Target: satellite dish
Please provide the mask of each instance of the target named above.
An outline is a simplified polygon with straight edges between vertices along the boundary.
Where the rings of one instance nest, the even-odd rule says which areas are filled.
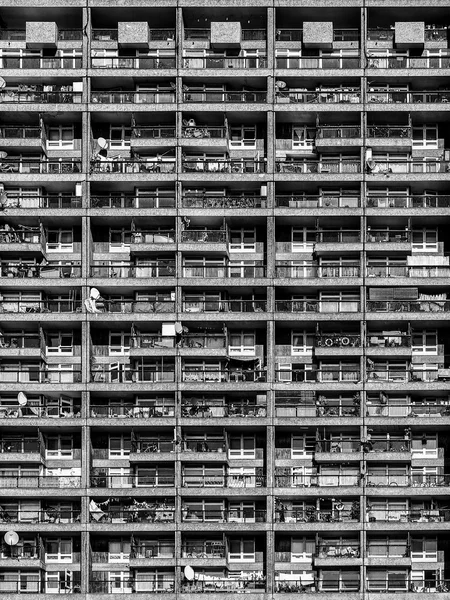
[[[14,531],[9,531],[5,533],[4,538],[5,543],[10,546],[16,546],[19,540],[19,535]]]
[[[181,334],[183,332],[183,328],[181,323],[177,322],[175,324],[175,333],[177,334]]]
[[[91,288],[90,293],[90,298],[94,299],[92,300],[97,300],[99,299],[101,294],[97,288]]]
[[[189,581],[193,581],[194,579],[195,574],[194,570],[191,566],[187,565],[184,569],[184,574],[185,578]]]
[[[194,119],[190,119],[188,122],[188,126],[191,127],[195,127],[196,123]]]
[[[4,78],[0,77],[0,90],[5,88],[7,84]]]
[[[108,143],[106,139],[101,137],[100,136],[97,140],[97,144],[103,149],[107,149],[108,145]]]
[[[279,89],[283,89],[287,87],[287,85],[285,81],[280,80],[276,82],[276,87]]]
[[[17,397],[18,403],[20,406],[24,406],[27,405],[28,400],[26,395],[22,392],[19,392]]]

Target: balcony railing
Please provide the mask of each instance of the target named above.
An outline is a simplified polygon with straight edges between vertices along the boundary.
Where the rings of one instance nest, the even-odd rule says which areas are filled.
[[[116,247],[121,249],[127,247],[131,244],[135,245],[150,244],[160,244],[175,243],[175,233],[174,229],[140,230],[129,230],[125,229],[117,230],[110,228],[110,234],[113,235],[122,235],[121,234],[130,239],[130,243],[123,243],[119,242]],[[113,246],[112,241],[109,246]]]
[[[91,68],[96,69],[126,69],[149,70],[176,69],[176,56],[149,56],[145,55],[137,56],[121,56],[111,57],[95,56],[95,49],[91,58]]]
[[[175,382],[175,373],[173,369],[155,369],[143,367],[135,369],[127,368],[122,370],[116,369],[110,369],[110,365],[99,365],[91,370],[91,381],[95,383],[111,383],[118,384],[152,382],[154,383],[161,382]]]
[[[377,28],[375,29],[368,29],[367,36],[368,41],[394,41],[394,37],[395,29],[387,29]]]
[[[308,104],[312,103],[329,104],[353,104],[361,102],[361,90],[357,88],[321,90],[309,90],[302,88],[303,89],[282,90],[276,91],[276,103],[303,103]]]
[[[45,265],[41,265],[34,263],[28,263],[24,261],[17,262],[7,261],[0,261],[1,276],[7,278],[75,278],[81,276],[81,267],[79,263],[66,261],[64,265],[49,263]]]
[[[64,581],[56,581],[46,582],[40,577],[39,572],[32,572],[27,575],[26,581],[18,574],[14,573],[15,578],[8,576],[7,581],[6,578],[0,581],[0,593],[9,594],[45,594],[49,593],[66,594],[81,594],[81,587],[79,583],[68,584]]]
[[[118,41],[118,29],[99,29],[95,28],[97,29],[92,29],[92,41]]]
[[[187,418],[223,418],[221,417],[234,418],[248,417],[257,418],[263,418],[267,416],[266,406],[243,402],[238,402],[228,405],[210,405],[202,403],[192,404],[183,404],[181,409],[182,411],[182,417]]]
[[[415,57],[413,56],[407,56],[401,52],[397,53],[393,51],[387,54],[378,54],[372,51],[369,53],[367,67],[370,69],[391,69],[395,70],[400,69],[446,69],[450,68],[450,52],[447,48],[437,49],[436,55]]]
[[[195,511],[190,510],[188,506],[184,506],[181,510],[182,522],[202,522],[206,523],[210,522],[219,523],[257,523],[266,521],[266,509],[261,509],[247,508],[242,510],[240,509],[232,510],[213,508],[206,510],[198,510],[196,507]]]
[[[225,139],[227,135],[227,130],[225,127],[205,125],[203,126],[183,126],[182,131],[182,136],[185,138],[202,138],[221,139]]]
[[[259,173],[264,173],[266,170],[266,163],[264,160],[250,159],[240,159],[228,160],[220,159],[184,158],[182,162],[182,172],[189,172],[214,173],[229,173],[236,174]]]
[[[18,438],[4,439],[0,439],[0,453],[40,453],[40,443],[38,438],[24,437],[16,437]]]
[[[338,230],[319,230],[315,232],[316,243],[351,243],[357,243],[361,242],[361,234],[359,230],[340,229]]]
[[[370,227],[366,234],[366,238],[367,242],[386,243],[406,243],[411,241],[412,237],[410,231],[404,230],[396,230],[390,229],[386,230],[380,229],[375,229]]]
[[[39,227],[28,227],[24,230],[16,229],[10,226],[0,226],[0,245],[19,244],[29,244],[42,245],[41,230]],[[3,249],[7,251],[7,248]]]
[[[4,126],[0,127],[0,138],[5,139],[40,139],[41,135],[41,128],[38,126],[28,126],[13,125],[9,126]]]
[[[0,382],[5,383],[51,384],[58,383],[81,383],[81,369],[64,370],[58,371],[54,370],[50,371],[45,369],[34,368],[12,369],[10,370],[3,365],[3,368],[0,372]]]
[[[340,265],[326,265],[320,266],[315,264],[289,265],[276,263],[275,268],[276,277],[280,278],[301,279],[330,278],[343,278],[360,277],[360,273],[361,271],[359,263]]]
[[[311,507],[312,508],[290,510],[283,508],[277,509],[275,512],[275,523],[297,523],[320,522],[330,523],[335,522],[358,522],[360,517],[359,514],[359,510],[324,510]]]
[[[385,196],[377,196],[373,194],[370,194],[367,199],[367,207],[372,208],[380,208],[384,209],[389,208],[450,208],[450,196],[436,195],[428,195],[406,196],[401,195],[397,196],[393,195]]]
[[[57,407],[51,407],[43,405],[29,405],[26,407],[21,407],[9,408],[5,406],[0,407],[0,418],[30,418],[34,419],[39,418],[81,418],[81,411],[80,406],[74,406],[72,410],[61,410]]]
[[[122,159],[112,160],[91,160],[91,173],[116,173],[125,174],[148,173],[174,173],[176,164],[175,159],[171,160],[158,161],[157,159],[147,159],[141,158],[140,160],[130,159],[126,160]]]
[[[340,544],[333,541],[335,540],[329,540],[329,541],[318,544],[313,555],[317,558],[360,558],[360,547],[358,543]]]
[[[0,32],[0,40],[5,41],[26,41],[26,29],[2,29]]]
[[[37,195],[33,196],[14,194],[7,191],[7,196],[3,206],[4,208],[25,209],[34,209],[38,208],[43,209],[77,209],[82,207],[82,198],[78,196],[61,196],[57,195],[53,196],[41,196]]]
[[[366,416],[371,417],[387,417],[402,418],[419,417],[450,416],[450,405],[442,403],[421,404],[417,403],[413,403],[393,405],[370,402],[367,406]]]
[[[314,159],[308,159],[307,158],[292,160],[276,160],[276,173],[311,174],[356,174],[361,172],[361,165],[359,159],[338,160]]]
[[[147,487],[151,488],[164,487],[174,487],[175,483],[175,475],[164,475],[162,476],[157,474],[153,476],[133,475],[91,475],[90,485],[94,488],[126,488]]]
[[[131,508],[118,507],[109,507],[105,509],[97,508],[96,510],[90,509],[90,523],[141,523],[145,522],[154,523],[173,523],[175,520],[175,507],[158,507],[156,503],[148,502],[148,508],[130,507]]]
[[[375,103],[389,103],[404,104],[409,103],[413,104],[432,103],[446,103],[450,102],[450,91],[440,90],[425,90],[409,91],[400,89],[398,90],[381,90],[369,89],[368,96],[367,95],[368,102]]]
[[[406,540],[404,542],[400,541],[396,543],[386,543],[369,541],[366,551],[367,557],[376,558],[392,558],[409,557],[411,554],[411,550]]]
[[[0,523],[29,523],[27,524],[44,523],[58,524],[75,523],[80,522],[81,518],[81,514],[80,510],[66,510],[60,511],[56,509],[34,510],[28,510],[24,509],[16,510],[10,508],[6,510],[0,510]]]
[[[278,49],[276,59],[276,69],[297,69],[304,70],[315,69],[324,70],[347,69],[360,69],[360,57],[358,53],[351,56],[305,56],[291,57],[281,56]]]
[[[344,334],[346,333],[338,334],[331,333],[329,334],[322,334],[315,337],[314,344],[315,347],[324,347],[331,348],[335,347],[342,348],[348,347],[352,348],[361,346],[361,339],[360,335],[356,334]]]
[[[66,91],[56,91],[48,92],[32,90],[23,91],[16,89],[8,89],[6,88],[0,92],[0,103],[34,103],[53,104],[82,102],[81,101],[82,94],[80,92]]]
[[[367,277],[408,277],[412,278],[416,277],[423,278],[448,278],[450,274],[450,266],[441,266],[419,265],[410,266],[406,265],[391,265],[382,264],[378,265],[367,265]]]
[[[290,381],[295,383],[310,382],[308,383],[321,382],[350,382],[357,383],[360,379],[360,370],[356,367],[350,367],[347,369],[337,369],[301,370],[296,369],[290,370],[276,369],[275,373],[277,382],[283,382]]]
[[[357,193],[353,196],[340,195],[332,196],[319,196],[287,195],[277,195],[275,198],[275,203],[276,207],[285,208],[299,208],[303,209],[314,208],[329,208],[333,209],[338,208],[356,208],[360,206],[360,199]]]
[[[168,558],[175,558],[175,548],[173,543],[167,542],[168,543],[161,542],[157,542],[153,544],[142,542],[144,543],[132,547],[130,554],[130,559]]]
[[[185,57],[183,60],[183,68],[188,69],[258,69],[267,68],[267,58],[263,55],[259,55],[252,57],[235,57],[215,55],[204,57]]]
[[[294,42],[298,41],[301,42],[303,38],[303,29],[276,29],[276,41],[287,42]]]
[[[450,474],[439,474],[441,475],[417,473],[419,474],[383,475],[376,475],[368,472],[365,484],[369,487],[384,486],[396,487],[397,486],[405,486],[425,488],[432,487],[446,487],[450,486]]]
[[[58,29],[58,40],[63,41],[81,41],[83,38],[83,31],[80,29]]]
[[[157,262],[140,262],[136,264],[113,263],[97,265],[92,265],[90,270],[91,277],[106,278],[149,278],[147,277],[160,278],[175,277],[175,261],[171,260]],[[148,309],[149,303],[146,304]],[[149,312],[144,310],[141,312]],[[133,302],[132,304],[138,304]]]
[[[82,62],[81,51],[77,55],[52,57],[46,56],[42,56],[40,51],[32,52],[21,51],[20,56],[15,50],[3,50],[3,54],[1,58],[1,67],[4,69],[43,69],[56,70],[60,69],[69,70],[82,68]]]
[[[369,125],[367,128],[367,136],[370,138],[412,138],[412,128],[408,126],[375,125]]]
[[[189,594],[202,593],[232,592],[239,593],[250,593],[253,591],[256,593],[264,593],[266,588],[264,578],[257,580],[249,579],[254,575],[250,572],[245,572],[247,578],[242,577],[239,579],[213,577],[203,580],[196,580],[192,582],[182,581],[181,586],[181,592]]]
[[[261,475],[227,475],[223,474],[213,475],[207,475],[203,476],[199,475],[191,476],[183,474],[182,477],[182,486],[192,488],[222,487],[231,488],[247,488],[264,487],[266,483],[265,477]]]
[[[194,230],[191,229],[187,230],[183,230],[181,233],[181,243],[210,243],[223,244],[227,242],[227,232],[224,230]]]
[[[176,95],[175,91],[160,91],[156,90],[148,91],[100,91],[91,91],[91,103],[108,104],[167,104],[174,103],[176,99]]]
[[[264,266],[246,265],[230,265],[226,266],[222,264],[212,265],[206,266],[196,266],[185,265],[183,268],[183,277],[190,278],[260,278],[265,277],[266,270]]]
[[[332,487],[336,486],[343,487],[360,487],[360,474],[352,474],[346,475],[342,474],[330,475],[287,475],[275,474],[275,487],[284,488],[311,487]]]
[[[276,300],[275,305],[276,312],[298,312],[302,313],[307,312],[321,312],[325,313],[344,312],[351,312],[353,313],[361,311],[361,306],[359,300],[344,300],[340,301],[336,300],[312,300]]]
[[[0,474],[0,485],[4,488],[29,488],[33,489],[38,488],[79,488],[81,484],[81,477],[73,475],[62,476],[56,476],[50,475],[46,476],[30,475],[6,475]]]
[[[406,334],[390,335],[385,335],[381,333],[376,333],[367,332],[367,342],[369,347],[393,348],[404,347],[411,347],[411,336]]]
[[[97,209],[110,208],[124,208],[128,209],[133,208],[146,208],[150,209],[159,208],[174,208],[176,205],[176,199],[175,194],[161,196],[149,194],[149,195],[130,196],[112,195],[103,196],[99,195],[91,195],[91,208]]]
[[[121,418],[144,419],[171,417],[175,417],[175,405],[171,406],[166,404],[155,404],[151,406],[144,406],[124,405],[120,406],[98,405],[91,406],[90,411],[91,418]]]
[[[69,174],[81,172],[81,161],[78,159],[57,159],[51,160],[37,158],[36,160],[24,159],[4,158],[0,164],[0,173],[7,173],[34,174],[47,174],[51,175],[58,174]]]
[[[439,380],[439,371],[432,369],[429,370],[425,369],[421,369],[405,370],[401,367],[397,368],[395,366],[387,370],[384,368],[379,368],[375,367],[368,369],[368,380],[371,381],[405,381],[412,382],[416,381],[431,382]]]
[[[131,453],[149,453],[170,452],[174,452],[175,444],[173,440],[163,440],[156,439],[152,440],[139,440],[132,442],[131,447]]]
[[[358,405],[351,404],[345,405],[330,405],[316,403],[318,404],[302,405],[296,405],[288,404],[284,405],[280,404],[275,407],[275,416],[278,418],[294,418],[321,417],[325,418],[330,417],[342,417],[346,418],[351,417],[356,417],[360,416],[360,409]]]
[[[59,313],[66,312],[81,312],[81,302],[68,299],[66,300],[60,300],[60,299],[40,301],[22,299],[17,301],[4,300],[0,302],[0,313],[51,313],[55,312]]]
[[[396,301],[368,301],[367,306],[367,310],[371,312],[450,312],[450,301],[444,300],[419,300],[413,301],[400,300]]]
[[[134,578],[125,578],[120,580],[120,586],[114,581],[100,581],[98,580],[90,581],[89,586],[90,593],[95,594],[117,594],[119,589],[123,593],[141,592],[154,593],[173,593],[175,588],[175,577],[168,578],[166,573],[162,579],[160,571],[158,576],[155,572],[153,579],[149,573],[147,580],[140,577]]]
[[[361,128],[358,126],[349,125],[347,126],[342,125],[336,126],[326,125],[328,126],[319,126],[317,130],[316,134],[319,139],[353,139],[361,137]]]
[[[167,139],[176,137],[176,130],[175,126],[167,125],[157,125],[155,126],[137,126],[133,127],[132,132],[131,144],[137,139]]]
[[[197,91],[193,90],[183,92],[183,103],[231,103],[266,103],[267,99],[267,92],[264,90],[220,91],[213,90]]]
[[[267,308],[267,304],[265,300],[245,300],[237,299],[235,300],[215,300],[209,301],[207,300],[183,301],[183,311],[188,312],[243,312],[248,313],[261,312],[265,312]]]
[[[426,25],[425,30],[425,41],[431,41],[435,42],[438,41],[443,42],[447,42],[448,36],[448,31],[447,27],[442,28]]]
[[[182,206],[184,208],[233,209],[261,208],[263,202],[265,203],[267,197],[253,196],[232,196],[228,195],[220,196],[189,196],[182,196]]]
[[[367,522],[423,522],[427,523],[432,522],[447,522],[450,517],[450,509],[443,508],[439,508],[427,510],[425,509],[407,510],[372,508],[369,503],[365,518]]]
[[[266,382],[266,374],[264,371],[252,369],[243,369],[227,370],[218,368],[212,369],[200,369],[194,368],[190,369],[186,368],[182,370],[182,382],[202,382],[206,383],[211,382],[231,383],[236,382]]]
[[[402,161],[390,160],[383,160],[374,155],[373,160],[367,164],[367,172],[370,174],[422,174],[445,173],[450,172],[450,162],[438,159],[427,159],[419,158]]]
[[[226,558],[226,546],[218,541],[193,541],[187,543],[181,547],[181,554],[183,558]]]

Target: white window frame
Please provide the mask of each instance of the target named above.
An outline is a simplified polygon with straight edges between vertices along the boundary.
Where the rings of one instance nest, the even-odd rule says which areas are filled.
[[[73,150],[75,145],[75,137],[74,126],[60,125],[55,126],[50,126],[48,129],[46,144],[48,150],[56,149],[67,150]],[[50,138],[53,132],[58,134],[57,140],[51,140]],[[65,140],[63,136],[68,132],[71,136],[70,140]]]
[[[131,340],[131,335],[125,332],[118,332],[110,331],[109,334],[108,349],[109,355],[127,356],[130,354]],[[113,343],[113,338],[117,338],[120,343]]]
[[[306,227],[292,227],[291,232],[291,252],[299,252],[312,251],[316,242],[316,232],[310,228]]]
[[[291,562],[311,562],[313,555],[315,547],[315,543],[314,539],[305,536],[301,537],[291,537]],[[297,543],[300,544],[304,547],[303,551],[296,551],[295,547]]]
[[[305,150],[312,151],[315,146],[315,139],[316,133],[315,127],[308,125],[292,125],[292,150]]]
[[[228,351],[230,355],[249,356],[256,356],[256,333],[242,330],[238,332],[230,332],[229,337],[230,342]],[[233,338],[239,338],[239,343],[231,343]],[[252,338],[252,343],[248,344],[247,341],[250,341],[250,338]]]
[[[57,383],[74,383],[74,365],[70,364],[63,363],[59,364],[50,364],[48,365],[46,374],[48,379],[52,382]],[[81,368],[81,365],[78,366]]]
[[[231,537],[229,541],[228,562],[242,562],[251,563],[256,561],[255,540],[250,538],[240,537],[242,538],[235,538]],[[239,545],[239,551],[232,551],[231,547],[231,543]],[[246,545],[251,545],[253,550],[246,549]]]
[[[125,538],[120,538],[116,539],[110,539],[108,542],[108,563],[128,563],[130,558],[131,548],[131,543],[129,539]],[[121,547],[117,552],[113,552],[111,549],[112,544],[117,544]],[[128,551],[126,550],[128,545]]]
[[[256,523],[256,507],[254,501],[230,501],[228,507],[229,514],[228,521],[235,523]],[[250,517],[245,516],[245,511],[247,510],[252,512],[252,516]],[[235,511],[237,516],[232,516],[232,511]]]
[[[131,474],[130,467],[109,467],[108,474],[109,480],[109,484],[112,488],[116,487],[120,489],[132,487]]]
[[[414,331],[412,335],[412,354],[428,355],[432,355],[434,356],[438,354],[438,337],[437,330],[424,330],[420,331]],[[415,340],[416,337],[421,337],[422,342],[418,344]],[[432,341],[428,338],[433,338],[433,341]]]
[[[130,453],[131,446],[131,442],[126,435],[114,434],[109,436],[108,443],[108,453],[109,459],[122,458],[129,457]],[[111,449],[111,442],[114,440],[119,442],[119,449]],[[127,449],[126,444],[130,445]]]
[[[127,149],[131,147],[131,140],[132,130],[131,125],[110,125],[109,136],[109,148],[112,150],[122,150]],[[117,133],[116,132],[120,135],[120,139],[113,139],[113,133]]]
[[[413,535],[411,538],[411,560],[420,562],[427,561],[432,561],[434,562],[438,560],[438,541],[436,537],[419,536]],[[414,542],[422,542],[422,552],[417,552],[413,551],[412,547]],[[427,550],[427,545],[432,546],[434,545],[434,549],[430,550]]]
[[[231,125],[229,128],[229,147],[235,149],[256,149],[257,125]],[[250,132],[250,137],[246,136]],[[237,139],[233,139],[233,137],[237,137]]]
[[[60,332],[56,333],[48,333],[48,338],[53,337],[58,342],[56,346],[51,346],[47,342],[46,349],[46,353],[50,355],[56,355],[54,354],[69,356],[73,356],[74,347],[73,336],[73,332]],[[71,344],[63,342],[63,338],[71,338],[70,343]]]
[[[256,228],[240,228],[242,229],[232,230],[231,229],[230,233],[229,252],[256,252]],[[237,242],[232,242],[232,237],[239,237],[241,241]],[[249,242],[245,241],[246,236],[253,237],[253,241]]]
[[[47,252],[73,252],[74,248],[74,232],[73,228],[69,228],[65,229],[60,228],[58,229],[48,229],[46,234],[47,238],[46,249]],[[62,238],[64,234],[70,234],[72,241],[70,242],[63,242]],[[49,242],[49,238],[50,234],[55,235],[57,241],[53,242]]]
[[[435,253],[438,251],[439,240],[438,239],[438,233],[437,229],[431,229],[423,228],[421,229],[413,229],[412,234],[412,251],[426,252],[430,252]],[[429,241],[429,237],[433,238],[434,236],[434,241]],[[417,237],[419,239],[417,242]]]
[[[114,594],[118,594],[129,593],[133,592],[130,579],[130,571],[109,571],[108,573],[109,593]]]
[[[49,541],[54,542],[58,542],[58,549],[57,553],[48,553],[45,550],[45,563],[73,563],[73,538],[58,537]],[[61,553],[61,543],[67,543],[70,547],[70,551],[66,553]]]
[[[246,434],[242,433],[243,434],[230,434],[228,456],[229,459],[247,459],[245,458],[256,459],[256,440],[255,435]],[[231,441],[236,441],[236,439],[239,443],[239,448],[235,449],[231,449]],[[251,444],[251,448],[247,449],[245,448],[245,444],[250,440]]]
[[[45,450],[46,458],[51,459],[72,459],[74,452],[73,444],[73,440],[72,436],[66,435],[58,435],[54,436],[49,436],[47,439],[47,446],[48,446],[49,439],[56,440],[57,449],[51,450],[46,446],[46,452]],[[67,442],[68,440],[70,443],[70,449],[65,449],[63,446],[63,442]]]
[[[303,331],[295,331],[291,332],[291,356],[302,355],[312,355],[314,343],[314,333],[305,330]]]
[[[314,453],[314,449],[308,439],[306,434],[291,434],[291,459],[302,458],[311,458]],[[296,447],[298,443],[298,447]]]
[[[428,149],[438,149],[438,125],[436,124],[432,125],[430,124],[414,125],[413,128],[413,138],[412,142],[413,148]],[[428,132],[435,133],[434,137],[430,140],[427,136]],[[415,139],[415,134],[419,134],[419,139]]]

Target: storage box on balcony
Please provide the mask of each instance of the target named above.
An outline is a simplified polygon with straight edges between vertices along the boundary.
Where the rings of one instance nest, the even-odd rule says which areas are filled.
[[[230,22],[226,21],[224,22],[211,22],[211,48],[218,50],[234,48],[240,48],[242,35],[241,22]]]
[[[326,48],[331,49],[333,46],[333,22],[303,22],[303,46],[311,48]]]
[[[404,48],[423,47],[425,40],[425,22],[395,22],[395,36],[394,38],[395,46],[400,49]]]
[[[56,48],[58,37],[58,28],[56,22],[41,22],[38,21],[34,22],[26,22],[26,44],[28,48]]]
[[[120,47],[147,48],[149,47],[150,35],[150,30],[147,22],[118,22],[118,43]]]

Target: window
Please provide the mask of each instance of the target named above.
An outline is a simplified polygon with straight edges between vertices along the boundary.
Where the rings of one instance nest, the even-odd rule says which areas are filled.
[[[229,144],[230,148],[235,148],[256,149],[256,126],[248,126],[242,125],[240,126],[230,126],[230,139]]]
[[[315,541],[302,536],[301,538],[291,538],[291,558],[292,562],[311,562],[313,554],[315,550]]]
[[[109,332],[109,354],[122,355],[128,355],[130,351],[130,341],[131,337],[129,334],[122,332]]]
[[[320,312],[334,313],[347,312],[357,312],[359,309],[359,295],[355,293],[343,292],[322,292],[320,295]]]
[[[110,467],[108,472],[109,478],[108,485],[113,488],[115,487],[120,488],[127,488],[132,487],[132,480],[129,467],[117,468]]]
[[[420,252],[431,252],[435,253],[438,249],[438,233],[436,229],[430,229],[425,228],[421,229],[417,229],[413,230],[412,235],[412,250]]]
[[[47,149],[62,149],[67,150],[74,149],[74,126],[57,126],[55,127],[50,127],[48,131],[47,138]]]
[[[315,142],[316,131],[314,128],[306,126],[292,126],[292,149],[314,150]]]
[[[217,487],[215,486],[223,487],[225,482],[224,479],[224,467],[220,466],[216,467],[210,467],[202,465],[196,466],[185,466],[183,473],[183,484],[187,487]]]
[[[321,591],[334,591],[338,592],[353,591],[359,590],[359,571],[328,571],[324,570],[320,572],[320,587]]]
[[[427,561],[436,561],[438,552],[437,545],[437,538],[413,537],[411,540],[411,556],[412,560]]]
[[[291,459],[311,457],[313,454],[315,449],[315,445],[311,438],[307,438],[306,434],[301,435],[292,435],[291,440]]]
[[[428,148],[438,149],[438,125],[425,125],[418,126],[413,126],[413,148]]]
[[[136,482],[137,486],[158,487],[173,487],[174,483],[174,468],[153,467],[155,468],[138,467]]]
[[[220,308],[221,297],[220,293],[212,294],[201,292],[197,294],[186,293],[184,297],[184,310],[187,312],[218,312]]]
[[[70,364],[62,363],[64,364],[49,364],[46,373],[46,377],[50,383],[74,383],[76,379],[79,379],[81,373],[74,373],[74,365]],[[78,369],[81,369],[81,365],[78,365]]]
[[[298,252],[311,251],[313,248],[316,241],[316,232],[312,230],[305,227],[301,228],[293,227],[291,231],[292,233],[292,252]]]
[[[45,561],[50,563],[51,562],[72,562],[72,539],[68,538],[56,538],[51,540],[47,540],[45,544]]]
[[[428,432],[428,433],[418,436],[413,436],[411,449],[413,457],[417,457],[438,458],[438,442],[437,435]]]
[[[230,333],[229,340],[229,354],[237,355],[254,356],[256,352],[255,339],[255,333],[242,331],[240,332],[236,332]]]
[[[48,354],[58,354],[73,355],[73,333],[49,333],[47,336],[47,346],[46,350]]]
[[[110,126],[109,143],[110,149],[125,149],[131,147],[131,127],[123,125],[121,126]]]
[[[313,481],[313,477],[315,473],[315,469],[313,467],[302,466],[298,467],[292,467],[292,483],[293,487],[310,487]]]
[[[427,331],[423,330],[414,332],[412,338],[412,348],[413,354],[422,354],[437,355],[438,349],[437,331]]]
[[[256,229],[239,229],[237,230],[230,230],[230,241],[229,248],[230,252],[256,252]]]
[[[111,436],[109,439],[109,458],[120,457],[125,457],[129,456],[131,447],[131,440],[129,437],[121,435],[123,436]]]
[[[367,570],[367,587],[369,591],[377,591],[381,590],[390,591],[407,591],[407,571],[379,571],[377,570],[373,571]]]
[[[254,539],[238,538],[230,538],[229,543],[229,547],[228,560],[231,562],[255,562],[256,557],[255,550],[255,543]]]
[[[292,49],[276,49],[276,65],[278,69],[297,69],[300,67],[301,59],[301,51]]]
[[[230,467],[228,473],[228,487],[261,487],[261,481],[255,477],[255,469],[251,467]]]
[[[117,593],[132,593],[132,584],[130,579],[130,575],[129,571],[113,571],[108,573],[109,589],[108,591],[112,594]]]
[[[130,557],[131,545],[130,539],[122,538],[118,540],[110,540],[108,547],[108,562],[112,563],[123,562],[128,562]]]
[[[228,521],[235,523],[256,523],[256,514],[255,503],[250,501],[233,502],[229,501],[229,508]]]
[[[132,240],[132,232],[128,229],[123,228],[115,230],[110,228],[109,235],[109,252],[122,252],[130,247]]]
[[[70,436],[57,436],[53,437],[47,437],[46,454],[46,458],[50,458],[69,459],[73,458],[73,438]]]
[[[240,434],[242,435],[234,435],[230,437],[229,442],[229,448],[228,455],[230,459],[235,458],[256,458],[256,444],[255,437],[250,435]]]
[[[313,347],[314,341],[314,334],[304,331],[300,332],[293,332],[291,342],[291,355],[307,355],[312,354]]]
[[[49,229],[47,232],[47,241],[46,248],[47,252],[73,252],[73,244],[74,240],[73,229]]]

